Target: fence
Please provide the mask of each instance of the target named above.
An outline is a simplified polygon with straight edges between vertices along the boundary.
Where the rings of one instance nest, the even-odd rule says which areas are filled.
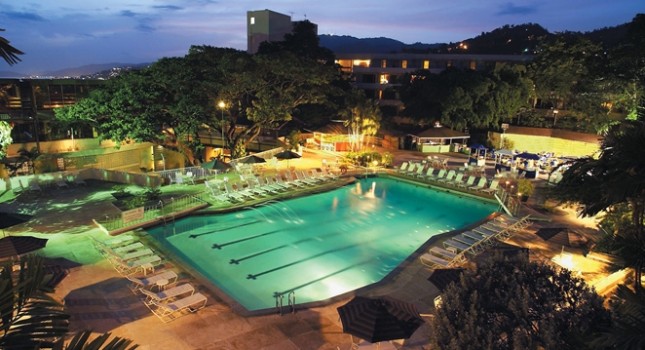
[[[201,208],[207,205],[206,202],[194,195],[187,195],[164,201],[160,200],[157,202],[144,206],[140,214],[135,216],[123,213],[115,215],[106,215],[102,217],[94,219],[94,222],[107,232],[122,231],[145,226],[150,224],[161,223],[174,220],[175,216],[180,213],[183,213]]]

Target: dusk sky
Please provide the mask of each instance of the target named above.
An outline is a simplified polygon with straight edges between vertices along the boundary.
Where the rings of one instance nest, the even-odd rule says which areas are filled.
[[[96,63],[138,63],[153,62],[162,57],[184,56],[191,45],[208,45],[246,50],[246,11],[268,9],[291,16],[293,20],[307,19],[317,24],[320,34],[348,35],[360,38],[387,37],[410,44],[415,42],[430,43],[456,42],[476,36],[507,24],[538,23],[550,32],[569,31],[588,31],[630,22],[637,13],[645,13],[645,0],[544,0],[536,1],[460,0],[439,1],[417,0],[384,1],[343,0],[310,1],[280,0],[273,1],[163,0],[55,0],[18,1],[0,0],[0,28],[7,30],[0,34],[25,53],[14,67],[0,61],[0,71],[12,71],[29,74]]]

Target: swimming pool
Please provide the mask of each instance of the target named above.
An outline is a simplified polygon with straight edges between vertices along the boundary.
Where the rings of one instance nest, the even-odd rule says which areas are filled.
[[[249,209],[227,214],[193,216],[147,230],[151,235],[224,292],[250,311],[272,308],[276,306],[276,296],[286,296],[293,291],[298,304],[325,300],[380,281],[429,239],[434,235],[462,228],[483,219],[496,210],[497,205],[487,201],[453,195],[387,178],[369,178],[332,191],[279,202],[270,202]]]

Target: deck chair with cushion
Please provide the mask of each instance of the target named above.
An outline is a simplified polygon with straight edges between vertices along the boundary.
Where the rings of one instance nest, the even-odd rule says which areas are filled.
[[[194,312],[206,306],[207,300],[206,296],[200,293],[196,293],[189,296],[167,303],[162,303],[153,301],[148,305],[152,312],[165,323],[169,322],[184,315],[188,312]]]
[[[407,172],[407,170],[409,163],[407,162],[403,162],[397,170],[398,173],[403,173]]]
[[[140,272],[145,274],[149,271],[154,271],[154,268],[162,263],[162,258],[155,254],[141,258],[127,261],[123,262],[116,260],[112,262],[115,269],[120,273],[126,275],[131,275],[135,273]]]
[[[445,177],[437,179],[437,181],[441,183],[445,183],[449,182],[453,180],[456,174],[456,171],[454,170],[449,170]]]
[[[121,254],[110,254],[107,259],[111,261],[116,261],[122,263],[126,263],[127,261],[134,260],[149,256],[155,253],[149,248],[146,247],[144,248],[128,252],[125,252]]]
[[[457,186],[461,188],[468,188],[471,186],[473,186],[476,178],[476,176],[472,176],[472,175],[468,177],[468,179],[464,182],[458,183]]]
[[[143,277],[125,276],[131,282],[130,289],[134,291],[145,289],[149,289],[154,286],[156,286],[158,282],[164,280],[169,282],[167,283],[173,283],[177,280],[178,276],[176,272],[171,270],[165,270],[153,275],[147,277]]]
[[[148,305],[155,303],[166,303],[171,301],[180,297],[185,297],[193,295],[195,293],[195,289],[189,282],[184,284],[178,285],[158,292],[154,292],[146,289],[141,289],[140,291],[145,297],[144,302]]]
[[[493,179],[490,184],[488,188],[481,189],[480,191],[489,194],[491,194],[497,191],[498,183],[499,185],[499,180],[497,179]]]
[[[445,169],[440,169],[438,173],[437,174],[426,177],[427,180],[437,181],[445,176],[447,172]]]
[[[485,177],[480,177],[478,183],[472,186],[467,187],[469,188],[467,189],[472,190],[478,191],[481,190],[485,188],[487,183],[487,178]]]

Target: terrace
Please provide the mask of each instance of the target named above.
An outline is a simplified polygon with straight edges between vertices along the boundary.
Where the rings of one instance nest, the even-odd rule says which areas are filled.
[[[227,348],[244,349],[267,348],[292,349],[349,349],[353,343],[348,334],[343,333],[336,309],[350,298],[336,301],[326,306],[297,310],[293,313],[248,317],[241,316],[219,295],[212,292],[208,285],[182,266],[177,265],[171,256],[163,256],[169,265],[180,270],[180,278],[192,281],[199,291],[208,295],[208,304],[205,308],[166,324],[159,322],[127,287],[128,281],[115,271],[110,264],[94,247],[93,241],[108,238],[103,230],[93,222],[99,214],[116,213],[112,200],[112,184],[101,181],[87,180],[86,186],[77,186],[38,194],[25,193],[15,197],[9,192],[5,192],[0,199],[0,212],[31,214],[32,220],[3,230],[5,235],[32,235],[49,238],[48,246],[40,252],[48,258],[69,262],[69,273],[56,288],[54,298],[64,302],[71,316],[72,330],[92,329],[96,332],[111,332],[115,335],[132,339],[135,343],[152,348]],[[424,314],[431,314],[434,307],[434,300],[439,294],[438,288],[426,280],[430,271],[417,259],[410,259],[394,274],[384,282],[361,291],[364,296],[388,295],[413,303]],[[533,229],[519,232],[509,239],[508,243],[529,247],[532,259],[548,261],[562,253],[562,248],[555,243],[537,239]],[[173,185],[162,187],[163,198],[179,198],[187,195],[203,198],[204,185]],[[395,343],[398,349],[420,349],[427,345],[431,332],[426,323],[409,339]],[[546,225],[567,225],[580,227],[580,231],[591,231],[592,223],[578,221],[573,214],[551,216]],[[309,154],[307,158],[295,165],[302,168],[319,167],[322,159]],[[140,240],[154,249],[155,244],[142,235]],[[584,270],[583,274],[593,274],[596,279],[602,272]],[[222,203],[211,206],[212,210],[223,209]]]

